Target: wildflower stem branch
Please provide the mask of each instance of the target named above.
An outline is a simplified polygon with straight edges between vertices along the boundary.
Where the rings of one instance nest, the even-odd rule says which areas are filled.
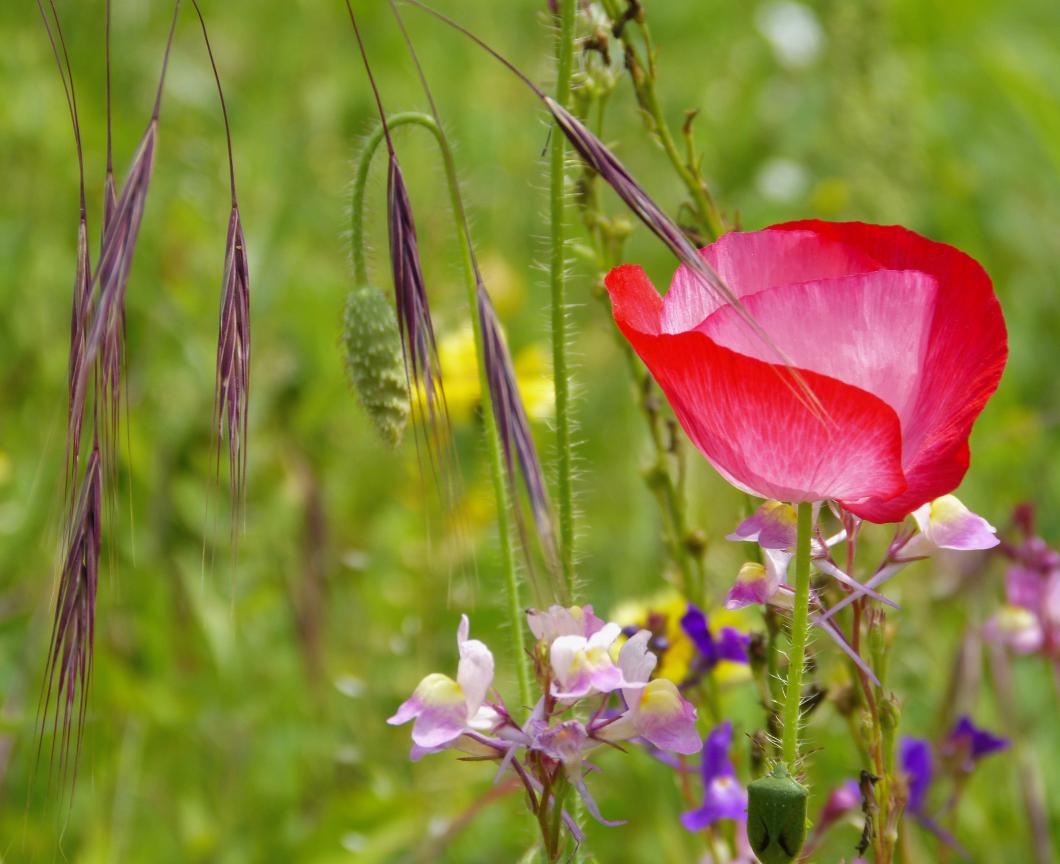
[[[802,684],[807,639],[810,580],[810,551],[812,527],[812,504],[804,502],[798,505],[795,586],[794,601],[784,713],[782,745],[782,754],[784,761],[792,771],[797,760]]]
[[[558,127],[553,129],[550,147],[550,280],[553,365],[556,411],[557,483],[560,530],[560,552],[562,572],[568,595],[574,596],[574,530],[569,371],[567,355],[566,247],[565,224],[565,136]],[[556,47],[557,71],[555,102],[566,108],[570,100],[575,30],[576,0],[559,0],[560,26]]]
[[[466,227],[465,215],[454,158],[443,131],[433,116],[420,112],[403,112],[388,116],[387,122],[390,132],[404,125],[418,126],[430,132],[437,142],[443,162],[462,258],[471,312],[470,316],[478,363],[483,417],[486,433],[491,477],[496,503],[500,549],[508,597],[508,609],[521,699],[524,705],[532,704],[529,669],[525,637],[524,620],[511,533],[508,489],[505,478],[500,441],[488,380],[481,320],[478,314],[478,281]],[[372,158],[386,134],[381,124],[368,137],[360,155],[356,170],[352,200],[352,240],[355,277],[359,285],[368,283],[364,228],[364,200]]]

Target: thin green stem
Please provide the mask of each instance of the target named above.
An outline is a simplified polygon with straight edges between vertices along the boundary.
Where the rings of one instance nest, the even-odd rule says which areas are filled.
[[[556,410],[557,492],[560,528],[560,552],[562,572],[568,594],[573,598],[575,585],[574,564],[573,461],[572,457],[570,389],[569,384],[566,283],[565,190],[565,136],[555,127],[551,136],[549,209],[550,215],[550,282],[553,367]],[[555,101],[565,108],[570,101],[575,25],[576,0],[560,0],[560,29],[557,41],[557,74]]]
[[[686,132],[686,143],[690,151],[687,159],[682,156],[671,132],[656,91],[657,73],[655,59],[655,50],[649,27],[640,15],[635,20],[643,40],[647,63],[647,68],[641,63],[628,26],[623,26],[621,38],[627,59],[627,65],[638,103],[650,121],[650,125],[672,166],[688,191],[693,203],[692,209],[699,223],[699,228],[705,231],[714,239],[726,231],[725,224],[692,156],[690,131]],[[613,20],[617,9],[611,12]]]
[[[798,756],[798,746],[802,683],[807,639],[810,578],[810,552],[812,528],[812,503],[803,502],[798,505],[795,588],[785,703],[782,745],[782,755],[793,774]]]
[[[495,413],[485,362],[485,347],[478,307],[478,280],[454,158],[443,130],[431,115],[418,112],[403,112],[387,118],[390,131],[408,123],[426,129],[434,136],[442,157],[462,258],[478,365],[482,411],[487,443],[489,465],[496,505],[500,550],[508,597],[508,610],[521,700],[525,707],[533,703],[530,681],[529,659],[526,650],[525,626],[510,520],[510,503]],[[364,197],[372,156],[385,136],[381,124],[366,140],[357,165],[353,193],[352,233],[355,276],[359,284],[367,284],[364,230]]]

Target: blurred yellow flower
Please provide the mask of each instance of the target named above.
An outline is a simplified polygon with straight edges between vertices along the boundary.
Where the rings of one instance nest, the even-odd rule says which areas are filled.
[[[468,422],[480,405],[479,372],[472,328],[468,324],[446,334],[439,341],[438,351],[450,417],[455,422]],[[533,421],[544,421],[552,416],[554,405],[554,391],[546,353],[542,345],[536,343],[528,346],[512,359],[517,381],[529,419]]]
[[[614,609],[611,619],[623,626],[643,627],[653,631],[656,639],[663,637],[666,649],[658,652],[661,658],[653,677],[668,679],[678,684],[686,680],[696,653],[695,647],[681,625],[681,619],[688,608],[688,603],[678,591],[667,589],[646,599],[626,601]],[[728,610],[716,609],[709,612],[711,631],[717,631],[724,627],[730,627],[742,633],[750,632],[751,615],[747,609]],[[750,669],[746,664],[721,660],[714,670],[715,679],[721,683],[735,683],[750,680]]]

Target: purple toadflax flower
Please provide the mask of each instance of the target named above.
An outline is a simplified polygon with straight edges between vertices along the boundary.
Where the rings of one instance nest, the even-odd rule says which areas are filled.
[[[690,665],[689,678],[694,680],[711,671],[722,661],[727,661],[745,664],[749,664],[749,657],[747,653],[750,637],[731,627],[722,627],[716,636],[711,630],[707,616],[703,610],[689,602],[687,610],[680,620],[681,628],[696,648],[697,654]]]
[[[938,823],[929,810],[928,796],[941,767],[953,778],[957,792],[949,805],[956,806],[962,781],[973,771],[978,761],[990,754],[1008,749],[1010,742],[976,726],[967,715],[962,715],[939,747],[940,766],[931,745],[926,739],[902,738],[899,745],[899,762],[907,784],[906,814],[914,819],[925,829],[965,857],[970,857],[956,839]]]
[[[727,721],[711,731],[704,743],[701,770],[704,792],[703,805],[681,815],[682,825],[689,831],[700,831],[723,819],[745,821],[748,797],[746,789],[739,783],[728,752],[732,742],[732,723]]]

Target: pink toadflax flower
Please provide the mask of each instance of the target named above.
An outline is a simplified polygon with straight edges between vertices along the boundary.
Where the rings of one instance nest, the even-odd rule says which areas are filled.
[[[454,742],[469,729],[490,728],[497,714],[486,702],[486,696],[493,679],[494,663],[492,654],[483,642],[469,639],[469,618],[463,615],[459,626],[457,640],[460,657],[456,681],[440,672],[427,675],[419,684],[411,697],[404,702],[387,722],[392,725],[400,725],[415,719],[412,734],[413,743],[421,748],[437,748]]]

